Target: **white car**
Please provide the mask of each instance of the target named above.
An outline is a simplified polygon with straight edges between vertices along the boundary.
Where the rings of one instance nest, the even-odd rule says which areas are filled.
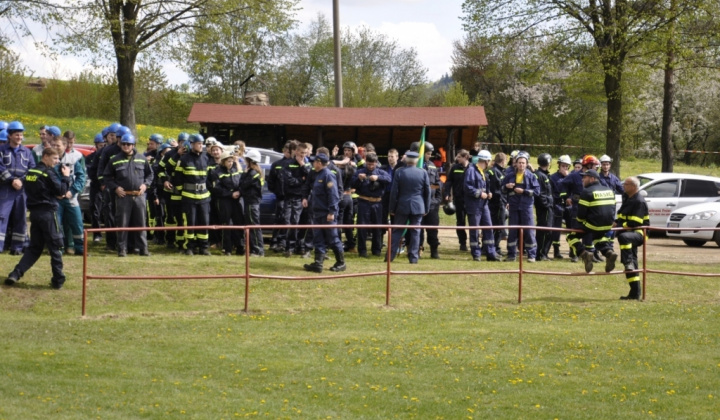
[[[692,230],[699,228],[711,228],[720,227],[720,200],[704,203],[685,207],[679,210],[673,211],[667,220],[667,228],[686,228],[689,230],[675,231],[667,231],[668,237],[682,239],[687,246],[697,247],[703,246],[707,241],[713,241],[720,247],[720,231],[704,231]]]
[[[671,213],[687,206],[707,202],[716,201],[720,196],[720,178],[700,175],[676,173],[649,173],[638,175],[641,185],[639,193],[643,195],[648,206],[651,227],[666,227],[667,220]],[[618,209],[621,202],[621,197],[617,195]]]

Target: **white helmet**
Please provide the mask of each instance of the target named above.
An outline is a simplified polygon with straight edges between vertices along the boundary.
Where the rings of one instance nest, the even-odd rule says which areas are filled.
[[[480,160],[487,161],[491,161],[492,159],[492,157],[489,151],[487,150],[480,150],[477,156],[479,161]]]
[[[253,161],[254,162],[258,163],[262,160],[260,152],[254,149],[247,150],[244,157],[249,159]]]
[[[612,162],[612,158],[611,158],[607,155],[602,155],[599,160],[601,163],[606,162]]]
[[[573,165],[572,161],[569,155],[563,155],[559,157],[557,162],[567,164],[571,166]]]

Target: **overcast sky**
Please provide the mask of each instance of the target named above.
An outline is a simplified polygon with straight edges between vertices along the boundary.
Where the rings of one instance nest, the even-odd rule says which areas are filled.
[[[398,41],[399,45],[404,48],[414,48],[417,52],[420,60],[428,70],[427,76],[431,80],[437,80],[444,74],[450,72],[452,48],[452,43],[463,37],[460,20],[462,0],[340,0],[340,16],[341,26],[353,29],[361,25],[365,25]],[[13,46],[14,50],[20,54],[24,65],[38,77],[51,77],[66,78],[81,71],[86,66],[83,61],[75,57],[60,57],[55,61],[43,57],[35,47],[33,39],[25,39]],[[332,0],[300,0],[297,16],[302,29],[321,12],[332,22]],[[178,84],[187,82],[187,76],[172,63],[165,63],[165,71],[171,83]]]

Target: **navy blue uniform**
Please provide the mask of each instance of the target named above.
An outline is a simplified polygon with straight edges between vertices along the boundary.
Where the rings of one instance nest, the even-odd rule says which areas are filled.
[[[509,225],[535,226],[533,211],[534,198],[539,192],[539,184],[537,178],[530,170],[525,169],[520,180],[514,167],[509,167],[506,171],[503,182],[503,193],[507,196],[509,217]],[[537,248],[534,229],[524,228],[524,248],[527,250],[529,259],[536,259]],[[509,232],[507,246],[509,260],[515,258],[517,254],[518,229],[514,229]],[[518,187],[524,190],[522,194],[517,194],[513,189]],[[509,189],[505,186],[509,183],[515,183],[515,188]]]
[[[241,175],[240,186],[241,195],[244,205],[245,225],[260,225],[260,204],[262,200],[262,189],[264,182],[263,175],[250,167]],[[250,255],[264,256],[264,246],[262,232],[259,228],[249,231]]]
[[[639,283],[640,279],[639,273],[626,271],[638,270],[638,263],[637,248],[643,244],[644,236],[642,229],[637,229],[643,226],[649,226],[649,217],[648,208],[644,198],[641,194],[637,193],[629,198],[627,194],[623,194],[622,204],[618,211],[615,223],[619,227],[629,229],[624,231],[618,232],[617,236],[620,248],[620,258],[626,272],[625,275],[627,280],[631,286],[631,293],[630,298],[640,299],[640,293]],[[633,297],[633,290],[635,293]]]
[[[476,165],[470,165],[464,173],[463,190],[465,210],[469,220],[469,226],[474,227],[483,226],[487,228],[482,229],[483,239],[482,248],[479,242],[479,230],[475,228],[470,230],[470,252],[474,259],[479,260],[483,250],[489,260],[497,260],[495,245],[495,241],[492,226],[492,222],[487,198],[483,199],[482,194],[488,194],[487,179],[487,175]]]
[[[91,228],[100,228],[101,213],[102,205],[102,193],[100,187],[100,183],[97,172],[101,150],[97,150],[86,157],[86,168],[88,177],[90,180],[90,189],[89,193],[90,205],[90,212]],[[94,239],[100,240],[101,235],[98,231],[94,235]]]
[[[457,226],[466,226],[466,219],[468,219],[465,209],[464,195],[465,173],[467,167],[459,163],[455,163],[451,167],[443,185],[443,197],[452,196],[452,201],[456,209],[455,213]],[[465,248],[467,240],[467,232],[463,229],[457,229],[456,232],[461,248]]]
[[[408,237],[407,250],[410,263],[417,263],[419,256],[419,226],[424,215],[430,210],[431,194],[430,182],[428,174],[425,170],[412,166],[406,166],[397,169],[393,178],[389,207],[389,212],[395,216],[394,224],[413,226],[408,228]],[[391,260],[395,258],[399,250],[400,241],[403,234],[403,229],[395,228],[392,234]]]
[[[243,210],[240,204],[240,198],[233,198],[233,194],[240,191],[241,178],[242,174],[238,164],[234,164],[229,171],[224,165],[220,164],[209,172],[209,183],[211,187],[211,194],[214,199],[215,210],[217,213],[218,221],[221,225],[230,226],[240,226],[244,225],[244,219]],[[244,237],[239,230],[223,230],[221,239],[224,253],[229,254],[236,250],[239,255],[245,254]]]
[[[392,181],[390,175],[386,172],[376,167],[373,171],[369,171],[365,166],[356,172],[351,181],[352,186],[358,195],[358,216],[357,225],[376,224],[383,224],[382,215],[383,210],[382,199],[386,188]],[[372,240],[371,251],[373,255],[379,256],[382,252],[382,233],[381,229],[372,229]],[[357,236],[357,245],[359,256],[367,256],[366,240],[369,229],[359,228]],[[372,176],[377,176],[377,180],[373,181],[369,179]],[[366,179],[360,179],[359,174],[364,174]]]
[[[29,170],[35,167],[35,160],[30,149],[28,149],[21,144],[13,149],[8,142],[0,146],[0,253],[5,249],[6,235],[9,225],[12,229],[12,237],[10,245],[10,249],[16,253],[21,252],[25,244],[27,234],[26,211],[26,192],[22,187],[17,191],[12,185],[13,180],[19,180],[24,183],[25,177]]]
[[[488,205],[491,217],[492,223],[495,228],[493,232],[496,250],[500,250],[500,244],[501,240],[507,238],[507,231],[499,227],[506,224],[507,216],[507,198],[503,193],[503,180],[505,169],[501,165],[496,164],[487,170],[487,182],[488,192],[492,193],[492,197],[489,201]]]
[[[209,222],[210,192],[207,187],[209,158],[205,152],[199,152],[189,151],[182,156],[176,167],[173,184],[181,191],[181,198],[183,223],[187,226],[207,226]],[[209,255],[208,245],[209,235],[207,230],[186,230],[184,234],[184,242],[183,246],[185,250],[191,250],[196,246],[202,254]]]
[[[336,224],[340,199],[337,188],[335,175],[326,167],[317,172],[311,192],[311,201],[314,225],[332,225]],[[336,259],[343,259],[343,246],[338,235],[337,229],[313,229],[314,250],[317,256],[326,254],[328,248],[332,249],[335,254]],[[327,221],[329,213],[335,216],[334,221]]]
[[[538,179],[540,188],[539,193],[535,198],[535,205],[537,220],[537,226],[552,227],[554,220],[554,191],[548,170],[539,169],[534,173]],[[542,230],[537,233],[538,250],[536,256],[540,259],[547,259],[552,242],[552,231]]]
[[[65,195],[69,189],[71,181],[69,177],[59,177],[54,170],[40,161],[36,168],[29,170],[25,178],[24,188],[27,194],[27,206],[30,212],[30,243],[19,262],[9,276],[7,283],[14,284],[11,280],[17,281],[31,268],[41,255],[44,247],[48,249],[51,261],[52,273],[51,286],[57,289],[61,288],[66,280],[63,270],[62,252],[63,242],[63,235],[62,228],[57,219],[58,202],[56,197]]]
[[[574,249],[577,256],[581,256],[587,247],[589,252],[593,252],[593,247],[605,255],[611,248],[610,240],[605,235],[612,227],[615,217],[615,193],[596,180],[587,186],[580,195],[578,202],[578,209],[575,223],[572,227],[576,229],[581,229],[584,233],[572,232],[567,237],[568,244]]]

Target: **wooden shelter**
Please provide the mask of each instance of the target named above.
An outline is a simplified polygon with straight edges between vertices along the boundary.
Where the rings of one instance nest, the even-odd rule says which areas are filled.
[[[200,124],[202,134],[213,137],[228,145],[237,140],[243,140],[247,145],[281,150],[283,143],[292,139],[312,143],[315,147],[324,146],[331,150],[336,145],[340,147],[347,141],[352,141],[361,146],[366,143],[372,143],[382,155],[392,148],[397,148],[402,154],[413,141],[419,141],[423,125],[428,127],[426,140],[438,147],[444,147],[452,157],[455,150],[461,148],[470,149],[477,140],[480,127],[488,125],[483,107],[418,107],[396,108],[340,108],[230,105],[197,103],[193,106],[187,121]]]

